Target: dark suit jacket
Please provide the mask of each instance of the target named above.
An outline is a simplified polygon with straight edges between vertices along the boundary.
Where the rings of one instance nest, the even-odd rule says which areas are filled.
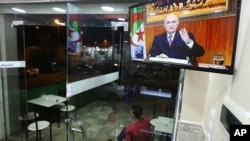
[[[169,58],[186,59],[186,57],[189,57],[191,62],[195,62],[197,56],[201,56],[205,53],[204,48],[197,43],[196,42],[192,33],[188,33],[191,40],[192,39],[194,42],[194,44],[191,50],[180,37],[179,31],[176,31],[171,47],[169,46],[166,33],[163,33],[159,35],[155,36],[152,46],[152,47],[149,53],[150,57],[154,57],[161,54],[162,53],[166,54]]]

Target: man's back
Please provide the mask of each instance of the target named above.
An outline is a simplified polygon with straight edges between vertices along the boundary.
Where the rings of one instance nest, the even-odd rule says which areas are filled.
[[[151,137],[151,133],[147,133],[151,131],[151,126],[149,120],[146,116],[143,116],[138,122],[132,123],[127,126],[126,131],[126,141],[132,141],[132,138],[149,138]]]

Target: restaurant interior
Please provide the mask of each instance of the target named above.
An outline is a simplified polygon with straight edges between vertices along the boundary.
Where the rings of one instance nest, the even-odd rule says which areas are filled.
[[[8,117],[9,122],[5,126],[10,128],[5,133],[5,139],[13,141],[22,140],[51,140],[55,141],[64,140],[73,140],[96,141],[112,139],[115,140],[122,128],[131,123],[130,109],[133,104],[140,104],[143,108],[143,115],[148,116],[151,121],[152,126],[152,130],[148,131],[152,136],[151,140],[171,140],[173,131],[176,102],[176,98],[180,70],[177,68],[166,67],[154,64],[146,64],[138,62],[132,62],[129,57],[130,52],[128,26],[128,20],[119,21],[115,19],[117,16],[128,17],[127,13],[117,14],[110,14],[110,19],[105,19],[103,15],[99,14],[89,14],[75,13],[79,7],[81,3],[58,3],[58,4],[66,6],[67,14],[49,14],[6,13],[4,18],[11,23],[10,35],[14,35],[16,44],[15,47],[17,51],[12,60],[25,61],[26,67],[13,68],[13,76],[8,77],[9,103],[9,112],[4,114]],[[67,22],[71,27],[51,22],[45,21],[56,17],[61,21]],[[170,126],[165,129],[156,129],[161,128],[162,124]],[[44,4],[36,3],[35,6],[44,6]],[[48,5],[55,5],[56,3],[45,3]],[[12,5],[7,3],[5,7]],[[163,123],[159,123],[160,119]]]
[[[130,111],[132,105],[137,104],[143,106],[143,114],[150,118],[151,131],[142,131],[150,134],[150,141],[183,141],[188,139],[202,141],[229,140],[229,124],[249,124],[249,105],[247,92],[249,87],[246,82],[249,75],[243,69],[248,69],[245,47],[248,43],[247,37],[249,28],[247,24],[249,19],[244,10],[250,3],[242,0],[243,5],[241,23],[235,13],[222,13],[222,17],[236,20],[231,24],[224,25],[215,18],[214,24],[233,34],[224,34],[230,36],[235,36],[234,40],[227,41],[227,37],[225,36],[213,40],[214,45],[226,40],[223,45],[215,45],[207,50],[205,57],[197,59],[211,64],[213,51],[224,50],[229,46],[234,46],[226,51],[232,57],[225,57],[226,66],[231,64],[230,70],[217,68],[197,67],[185,70],[171,65],[162,65],[140,61],[132,61],[131,56],[129,7],[146,2],[145,0],[109,0],[104,2],[100,0],[88,0],[84,1],[74,0],[67,1],[59,0],[48,1],[40,0],[31,1],[27,0],[2,0],[0,6],[0,32],[0,39],[1,43],[0,58],[0,141],[33,141],[44,140],[57,141],[61,140],[70,141],[78,140],[87,141],[114,141],[122,129],[132,122]],[[235,12],[241,9],[240,0],[224,0],[229,3],[228,7]],[[104,11],[100,7],[104,5],[110,5],[116,9],[113,11]],[[159,32],[163,30],[160,26],[154,29],[148,28],[146,32]],[[214,25],[207,23],[210,27],[204,28],[213,34],[215,30],[210,30]],[[212,43],[200,36],[204,43],[208,44]],[[190,27],[188,19],[184,26]],[[148,140],[140,138],[134,141]],[[236,27],[235,32],[231,32],[234,28],[230,26]],[[57,10],[65,10],[54,12],[53,8]],[[204,17],[208,19],[214,19],[208,16]],[[184,74],[186,75],[184,88]],[[226,19],[224,23],[230,23]],[[203,30],[197,30],[196,34]],[[218,16],[215,11],[214,16]],[[184,90],[185,95],[181,95]]]

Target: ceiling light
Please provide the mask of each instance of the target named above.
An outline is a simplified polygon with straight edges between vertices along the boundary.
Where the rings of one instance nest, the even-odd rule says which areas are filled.
[[[26,11],[22,9],[17,8],[13,8],[11,9],[17,12],[26,13]]]
[[[118,18],[119,21],[125,21],[125,18]]]
[[[65,13],[66,11],[66,10],[61,8],[55,7],[52,8],[52,9],[57,12],[61,12]]]
[[[114,11],[114,8],[109,6],[102,6],[101,8],[106,11]]]
[[[55,19],[54,22],[59,25],[65,26],[65,23],[60,22],[58,19]]]

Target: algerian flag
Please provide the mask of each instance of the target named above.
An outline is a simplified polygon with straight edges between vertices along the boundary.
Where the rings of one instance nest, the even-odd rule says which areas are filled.
[[[68,48],[70,48],[74,51],[73,52],[77,53],[81,53],[82,51],[82,36],[80,32],[80,29],[79,24],[77,20],[78,15],[74,15],[72,16],[73,18],[69,20],[73,21],[71,22],[71,26],[69,23],[68,30],[68,38],[67,36],[68,44]]]
[[[72,24],[72,26],[68,28],[68,41],[80,42],[82,39],[82,37],[79,31],[79,26],[77,26],[74,24]],[[74,23],[77,23],[77,21],[74,21]]]
[[[131,49],[131,57],[135,59],[142,59],[146,58],[145,40],[144,27],[143,19],[142,6],[137,6],[139,7],[135,7],[130,11],[131,13],[130,19],[131,19],[131,31],[130,35],[131,39],[130,41]]]

